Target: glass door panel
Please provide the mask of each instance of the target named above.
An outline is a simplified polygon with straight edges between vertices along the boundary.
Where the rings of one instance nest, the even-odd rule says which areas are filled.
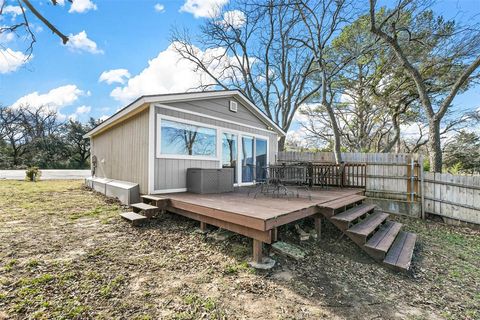
[[[256,169],[256,181],[265,181],[266,177],[267,155],[267,141],[262,139],[257,138],[255,141],[255,157],[256,161],[255,165]]]
[[[242,182],[246,183],[255,181],[254,180],[254,141],[253,137],[242,137],[241,165]]]
[[[222,138],[222,168],[233,168],[234,174],[234,183],[237,183],[237,163],[238,149],[237,145],[238,141],[237,135],[228,133],[223,133]]]

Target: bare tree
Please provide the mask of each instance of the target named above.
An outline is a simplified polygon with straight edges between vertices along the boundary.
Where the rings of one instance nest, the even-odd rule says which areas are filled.
[[[22,113],[20,109],[14,109],[3,107],[0,110],[0,119],[2,139],[6,141],[11,149],[11,153],[12,163],[14,167],[20,165],[21,161],[21,157],[25,154],[27,150],[26,147],[28,143],[26,132],[23,130],[22,123]]]
[[[69,38],[58,29],[28,0],[10,0],[12,1],[2,0],[0,4],[0,17],[3,16],[5,7],[10,3],[15,4],[21,9],[21,21],[12,20],[13,22],[9,25],[0,26],[0,35],[6,35],[10,33],[18,35],[25,34],[25,38],[28,39],[29,44],[25,50],[29,57],[32,54],[34,45],[36,41],[35,33],[33,31],[31,27],[28,11],[45,25],[49,30],[60,38],[65,45],[68,42]],[[57,0],[49,0],[54,6],[58,4]],[[66,0],[71,2],[74,0]]]
[[[309,50],[295,39],[303,37],[305,31],[298,11],[293,9],[288,1],[278,0],[265,1],[246,1],[235,7],[245,15],[241,21],[225,19],[211,18],[201,29],[201,36],[197,40],[206,54],[202,54],[194,44],[187,31],[173,30],[172,41],[177,52],[185,59],[192,62],[198,70],[205,72],[211,80],[199,89],[206,90],[212,87],[218,87],[226,89],[239,89],[250,99],[263,109],[267,116],[280,126],[284,131],[288,131],[299,107],[313,96],[320,88],[322,84],[314,84],[311,79],[315,61]],[[285,138],[279,140],[279,149],[284,150]]]
[[[431,19],[432,12],[423,9],[419,0],[401,0],[394,9],[389,11],[377,22],[378,16],[375,8],[377,0],[370,0],[370,10],[371,32],[377,36],[392,49],[398,61],[415,84],[419,99],[428,121],[428,148],[432,171],[441,173],[442,167],[441,126],[442,120],[451,106],[454,99],[458,93],[466,89],[470,80],[476,76],[475,72],[480,65],[480,34],[477,28],[464,28],[456,26],[453,22],[440,19]],[[437,78],[433,81],[449,83],[449,93],[430,94],[428,88],[431,84],[426,79],[426,74],[435,69],[448,69],[450,77],[446,79]],[[428,49],[428,54],[422,57],[409,54],[412,47],[423,47]]]
[[[335,36],[340,32],[341,28],[353,18],[355,14],[350,2],[345,0],[334,1],[326,0],[298,0],[292,4],[298,12],[303,23],[304,34],[300,37],[294,39],[298,44],[308,48],[314,60],[314,71],[320,87],[319,93],[315,98],[326,112],[332,129],[334,140],[334,148],[335,158],[337,163],[341,162],[341,131],[334,108],[335,96],[341,92],[335,89],[334,82],[342,71],[355,57],[351,55],[337,56],[333,54],[331,43]]]

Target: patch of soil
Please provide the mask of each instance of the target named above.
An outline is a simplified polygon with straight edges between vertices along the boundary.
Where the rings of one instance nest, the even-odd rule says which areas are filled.
[[[445,317],[468,319],[478,318],[479,262],[473,255],[479,246],[477,233],[436,223],[400,219],[406,229],[419,233],[419,241],[412,273],[406,275],[390,271],[373,261],[331,225],[325,225],[322,240],[299,241],[293,225],[280,228],[280,240],[298,245],[307,252],[307,258],[297,261],[271,252],[270,256],[277,261],[276,267],[267,271],[254,270],[246,265],[251,255],[252,241],[236,234],[224,241],[196,232],[199,223],[171,214],[165,214],[141,227],[132,227],[117,216],[121,208],[117,202],[105,202],[105,198],[80,187],[78,182],[61,190],[35,194],[39,206],[48,196],[58,207],[41,209],[24,209],[20,189],[18,201],[4,200],[1,220],[20,222],[0,225],[0,319],[51,318],[86,319],[94,318],[145,319],[434,319]],[[308,231],[314,227],[309,220],[301,226]],[[447,252],[456,247],[458,258]]]

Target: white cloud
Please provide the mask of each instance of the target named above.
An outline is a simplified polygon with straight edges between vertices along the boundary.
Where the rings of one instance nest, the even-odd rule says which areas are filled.
[[[73,12],[81,13],[88,12],[86,11],[93,10],[97,10],[97,7],[95,3],[94,3],[90,0],[73,0],[73,1],[69,10],[69,13],[75,13]]]
[[[12,32],[5,31],[1,33],[0,34],[0,43],[1,45],[5,45],[5,44],[10,42],[15,39],[15,34]],[[7,27],[8,26],[2,25],[0,25],[0,29]]]
[[[102,122],[109,118],[111,116],[105,115],[103,115],[98,119]]]
[[[224,12],[223,16],[223,20],[219,21],[220,24],[225,26],[226,27],[231,27],[235,29],[238,29],[242,27],[246,22],[246,17],[245,13],[239,10],[231,10],[233,11],[228,11]]]
[[[20,15],[22,14],[22,10],[20,6],[16,6],[8,5],[3,8],[3,14],[10,14],[14,16]]]
[[[116,88],[111,92],[111,96],[115,99],[124,103],[128,102],[142,95],[149,94],[156,94],[178,92],[184,92],[199,86],[212,83],[211,78],[205,73],[198,70],[194,71],[195,67],[193,63],[181,58],[181,56],[174,50],[177,43],[173,43],[164,51],[160,52],[158,56],[148,62],[148,66],[141,72],[137,75],[129,79],[125,86]],[[220,72],[226,65],[234,63],[224,54],[225,49],[219,48],[202,51],[198,48],[194,48],[197,58],[208,60],[211,56],[222,56],[225,58],[220,61],[211,61],[210,66],[211,72]]]
[[[22,97],[17,100],[12,106],[14,108],[22,106],[28,106],[32,108],[38,108],[42,106],[47,106],[51,110],[59,111],[63,107],[68,106],[72,104],[79,99],[80,96],[85,95],[85,91],[81,90],[75,85],[70,84],[52,89],[46,93],[33,92]]]
[[[69,40],[66,45],[69,48],[73,51],[77,51],[79,52],[83,51],[88,52],[94,54],[103,54],[104,52],[103,50],[99,49],[98,48],[96,43],[90,39],[88,37],[86,32],[85,31],[81,31],[81,32],[75,35],[70,34],[69,36]]]
[[[311,146],[307,138],[308,134],[307,130],[303,127],[300,127],[296,129],[292,129],[287,132],[287,140],[289,143],[291,148],[292,147],[303,148],[307,148]]]
[[[161,13],[165,12],[165,6],[162,4],[158,3],[154,5],[154,7],[155,11]]]
[[[186,0],[180,9],[180,12],[185,12],[193,14],[195,18],[208,18],[217,17],[220,13],[222,7],[227,4],[229,0]]]
[[[15,71],[20,67],[29,61],[33,56],[26,56],[23,52],[19,51],[14,51],[9,48],[5,49],[0,49],[0,74],[3,74]]]
[[[106,71],[105,71],[101,74],[99,78],[99,82],[105,82],[108,84],[117,83],[124,84],[126,80],[127,79],[131,76],[128,70],[126,69],[114,69]]]
[[[83,105],[81,106],[76,108],[75,114],[79,115],[83,114],[87,114],[90,113],[91,109],[91,107],[89,106]]]

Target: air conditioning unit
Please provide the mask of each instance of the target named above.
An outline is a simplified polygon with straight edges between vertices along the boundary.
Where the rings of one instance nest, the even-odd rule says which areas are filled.
[[[236,101],[230,101],[229,108],[230,111],[233,112],[237,112],[238,106],[238,105]]]

